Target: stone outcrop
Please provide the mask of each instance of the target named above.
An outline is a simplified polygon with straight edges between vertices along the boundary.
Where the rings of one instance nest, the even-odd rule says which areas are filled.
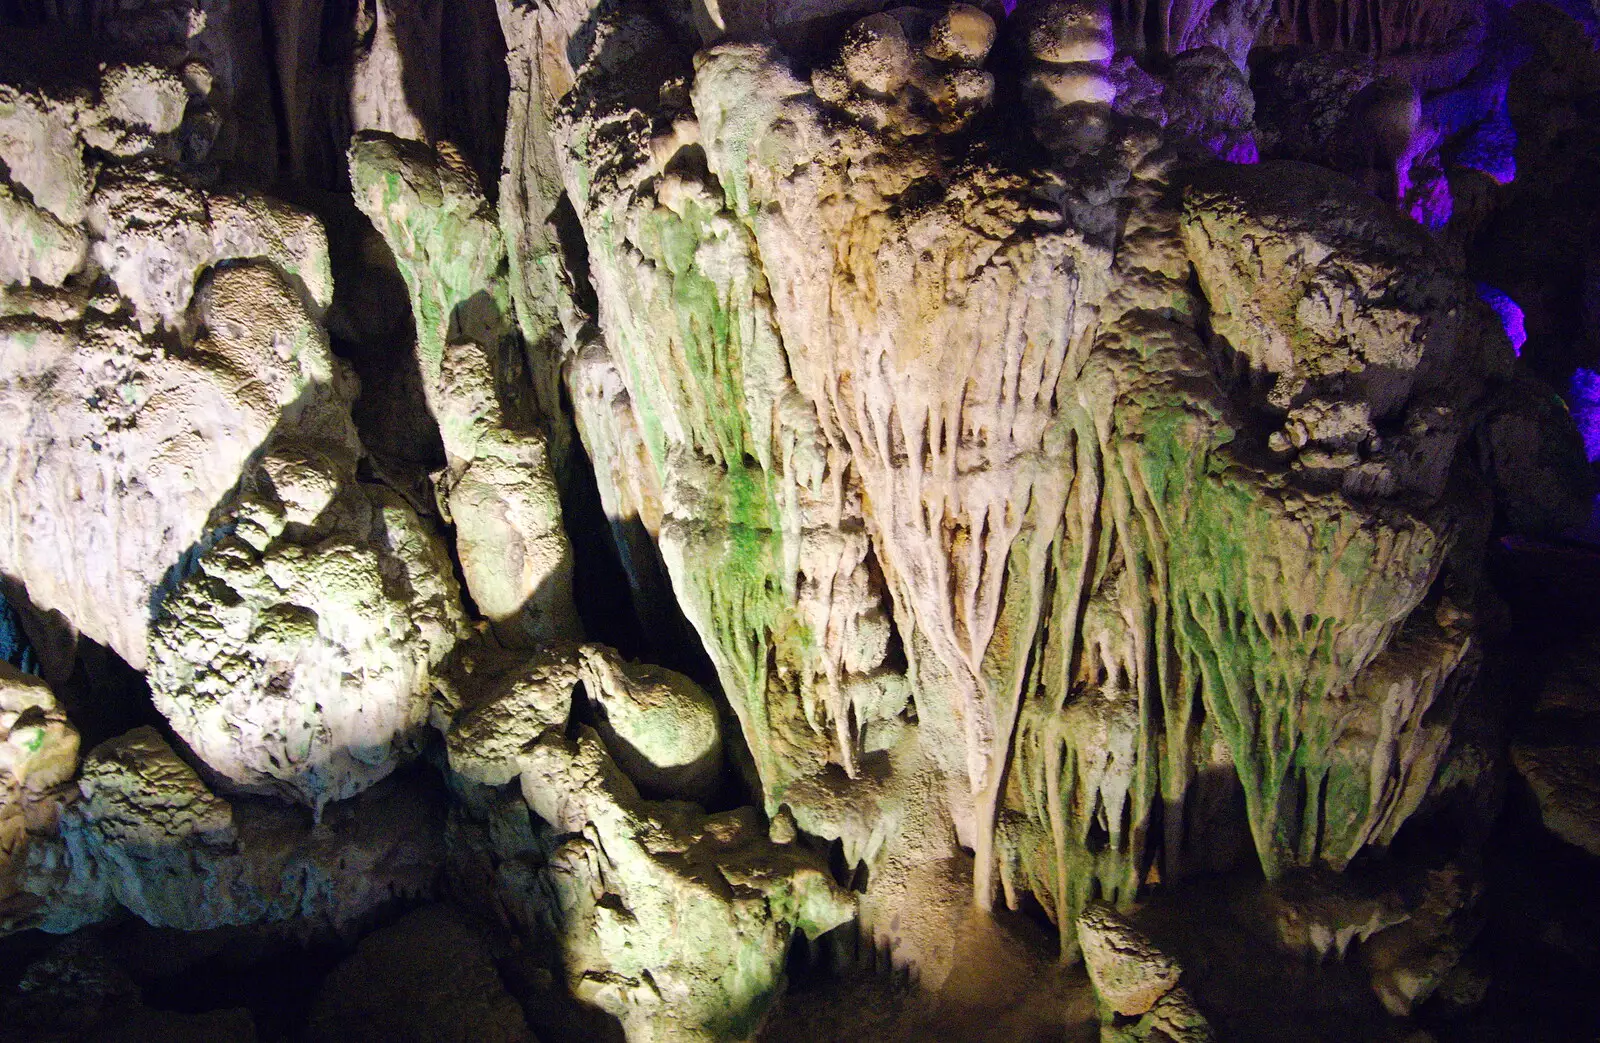
[[[1581,198],[1591,168],[1527,115],[1554,98],[1583,155],[1598,65],[1557,16],[1451,0],[1357,4],[1061,0],[924,4],[751,0],[7,1],[0,16],[0,577],[26,637],[4,651],[50,679],[0,669],[0,928],[70,932],[93,924],[351,938],[399,902],[447,897],[368,940],[323,986],[311,1037],[565,1039],[617,1028],[632,1041],[754,1038],[790,974],[843,965],[856,999],[883,990],[959,1038],[1097,1021],[1106,1040],[1205,1040],[1260,1016],[1259,977],[1195,959],[1194,936],[1158,934],[1162,891],[1289,955],[1292,984],[1352,1010],[1345,1036],[1424,1008],[1501,1000],[1462,959],[1484,921],[1482,858],[1510,761],[1512,810],[1538,807],[1548,850],[1577,861],[1599,853],[1594,690],[1581,663],[1556,661],[1528,715],[1506,689],[1504,609],[1488,583],[1502,533],[1571,538],[1590,504],[1585,455],[1566,410],[1538,378],[1570,375],[1593,286],[1514,256],[1550,228],[1582,240],[1593,215],[1527,222],[1519,161]],[[111,981],[63,1033],[98,1031],[113,1009],[146,1034],[185,1031]],[[1079,979],[1026,968],[1084,960],[1095,997]],[[1202,878],[1230,880],[1228,910],[1207,906]],[[251,1019],[213,1011],[216,1032],[251,1036]]]
[[[607,747],[631,780],[653,796],[702,802],[716,794],[723,766],[721,727],[715,702],[698,684],[681,674],[655,665],[626,662],[613,648],[587,643],[576,647],[554,647],[525,660],[479,648],[466,651],[447,680],[447,702],[456,702],[453,719],[445,733],[451,770],[477,785],[500,786],[518,777],[521,754],[548,732],[563,732],[573,719],[575,696],[582,691],[583,712],[591,717]]]
[[[1078,917],[1077,926],[1084,962],[1102,1009],[1103,1024],[1101,1038],[1106,1043],[1136,1043],[1169,1040],[1173,1043],[1210,1043],[1216,1038],[1188,992],[1178,983],[1183,970],[1174,959],[1155,946],[1140,931],[1105,905],[1091,905]]]
[[[350,165],[357,203],[386,238],[410,290],[417,331],[417,359],[429,408],[438,423],[448,463],[436,480],[439,505],[455,528],[457,551],[468,590],[480,611],[496,625],[500,639],[514,645],[576,637],[577,622],[572,602],[572,560],[547,441],[525,385],[526,363],[512,313],[505,249],[494,216],[465,160],[444,145],[433,152],[391,137],[365,133],[351,146]]]
[[[53,692],[41,681],[6,664],[0,664],[0,901],[10,900],[24,887],[35,838],[46,838],[55,833],[62,804],[67,800],[78,768],[79,736],[59,706]]]
[[[4,1009],[9,1031],[34,1043],[68,1042],[109,1043],[124,1039],[138,1039],[158,1043],[254,1043],[258,1038],[250,1011],[241,1008],[185,1013],[151,1009],[141,1001],[136,984],[90,939],[67,939],[27,967]]]
[[[818,857],[796,846],[774,844],[753,808],[708,815],[689,804],[644,801],[593,731],[581,728],[574,740],[550,734],[522,754],[521,792],[528,805],[556,834],[546,872],[553,903],[549,911],[573,994],[620,1019],[630,1039],[680,1041],[743,1038],[753,1031],[779,987],[788,943],[797,932],[813,939],[852,918],[853,904]]]
[[[1071,139],[1046,139],[1071,173],[1018,170],[951,136],[986,104],[941,109],[926,87],[935,19],[899,11],[864,21],[807,84],[764,48],[730,44],[676,59],[669,29],[626,5],[601,18],[555,121],[565,181],[583,227],[611,367],[610,392],[574,399],[586,435],[639,433],[663,500],[659,542],[676,590],[741,718],[771,809],[817,791],[801,782],[838,767],[848,777],[894,737],[910,680],[920,735],[972,795],[952,797],[957,831],[977,849],[980,899],[1002,867],[1008,897],[1032,890],[1067,926],[1096,878],[1103,893],[1131,897],[1145,853],[1159,843],[1170,872],[1204,851],[1192,786],[1224,764],[1238,780],[1261,865],[1344,864],[1366,845],[1383,845],[1426,794],[1475,657],[1469,607],[1427,601],[1458,535],[1482,524],[1471,495],[1450,485],[1460,449],[1511,358],[1467,284],[1419,232],[1337,177],[1308,167],[1221,168],[1189,176],[1146,125],[1114,119],[1111,93],[1056,98],[1088,121]],[[1103,62],[1107,55],[1061,27],[1104,23],[1039,9],[1026,43],[1041,63]],[[597,457],[637,459],[626,445],[602,442]],[[1164,804],[1165,837],[1147,834],[1156,801]],[[684,94],[648,88],[677,76],[692,84]],[[1145,720],[1163,720],[1160,748]]]
[[[23,879],[23,891],[6,904],[6,925],[64,932],[100,920],[120,906],[155,926],[199,931],[223,926],[275,923],[305,935],[355,929],[387,905],[428,891],[441,866],[440,811],[437,800],[411,783],[391,784],[335,806],[315,828],[304,812],[272,802],[232,802],[217,795],[153,728],[145,727],[95,747],[84,758],[76,796],[61,809],[57,829],[34,840]]]
[[[201,193],[150,169],[104,169],[87,204],[108,282],[2,291],[10,303],[0,324],[7,437],[4,456],[12,503],[0,548],[0,568],[24,581],[36,606],[60,612],[82,633],[113,648],[133,666],[145,664],[147,625],[172,570],[202,538],[211,515],[285,413],[335,375],[316,319],[330,292],[325,246],[315,222],[282,206]],[[219,271],[197,285],[197,278],[225,258],[268,257],[256,274]],[[30,235],[27,225],[7,224],[7,234]]]
[[[276,446],[252,481],[257,491],[224,517],[220,531],[228,533],[199,557],[193,572],[166,601],[153,629],[150,677],[156,705],[207,764],[245,792],[273,792],[317,809],[353,795],[384,777],[421,746],[428,717],[432,670],[452,648],[463,619],[445,548],[405,501],[386,488],[340,479],[341,463],[353,470],[354,460],[318,454],[316,446]]]

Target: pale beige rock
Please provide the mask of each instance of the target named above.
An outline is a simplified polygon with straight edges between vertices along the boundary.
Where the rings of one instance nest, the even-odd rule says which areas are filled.
[[[246,791],[275,793],[317,809],[351,796],[381,779],[421,747],[428,718],[431,673],[453,646],[464,623],[445,548],[401,498],[385,489],[350,483],[329,504],[319,527],[302,536],[289,528],[284,508],[267,500],[247,501],[230,516],[237,530],[200,555],[197,571],[166,600],[153,630],[150,679],[155,704],[209,766]]]
[[[584,348],[574,369],[579,425],[621,511],[660,501],[658,542],[678,599],[698,631],[745,731],[768,806],[881,870],[895,811],[855,811],[839,792],[881,783],[864,765],[910,732],[937,763],[954,835],[977,852],[976,892],[1040,895],[1074,948],[1073,916],[1093,892],[1124,903],[1140,893],[1156,799],[1173,805],[1204,789],[1206,814],[1227,816],[1219,772],[1242,785],[1257,856],[1269,877],[1306,861],[1338,866],[1385,843],[1426,798],[1477,656],[1468,614],[1441,623],[1423,601],[1447,567],[1454,532],[1480,532],[1481,509],[1444,486],[1489,383],[1506,371],[1505,346],[1482,332],[1471,289],[1416,231],[1351,185],[1283,168],[1227,167],[1192,177],[1185,202],[1171,192],[1192,147],[1112,108],[1107,7],[1035,4],[1015,17],[1043,34],[1020,75],[1038,80],[1031,119],[1058,165],[1031,171],[992,163],[964,137],[954,76],[985,71],[929,57],[944,11],[895,8],[864,21],[802,82],[772,48],[730,42],[684,57],[665,28],[639,9],[602,13],[580,44],[553,126],[565,185],[583,228],[603,344]],[[1164,872],[1213,857],[1168,815]],[[1309,357],[1277,366],[1310,373],[1278,380],[1266,349],[1282,341]],[[1320,795],[1285,837],[1291,793]],[[1160,704],[1164,739],[1153,745],[1149,709]],[[1279,744],[1311,754],[1305,766],[1282,759]],[[1205,51],[1188,64],[1212,72],[1220,56]],[[1332,256],[1356,265],[1346,290]]]
[[[20,198],[10,186],[0,183],[0,249],[0,285],[11,284],[25,286],[35,281],[51,286],[60,286],[70,276],[82,268],[87,259],[88,239],[79,228],[64,224],[51,213]]]
[[[438,423],[449,465],[435,478],[441,507],[456,530],[457,551],[469,592],[504,643],[522,647],[578,635],[572,598],[572,561],[546,436],[536,423],[537,410],[516,378],[522,370],[505,267],[505,249],[497,223],[470,168],[450,146],[433,149],[371,132],[358,136],[349,155],[357,203],[387,239],[410,289],[417,326],[417,357],[428,406]]]
[[[79,104],[69,99],[60,100],[10,84],[0,85],[0,159],[5,163],[12,181],[27,190],[33,201],[69,227],[83,221],[92,184],[83,160],[76,127]]]
[[[576,651],[570,649],[545,652],[496,674],[488,665],[473,676],[456,678],[452,684],[459,689],[476,689],[481,694],[469,699],[446,731],[446,746],[451,769],[472,782],[492,786],[502,785],[518,777],[522,752],[550,729],[563,729],[570,718],[574,691],[582,676],[581,659]]]
[[[941,61],[970,65],[981,64],[994,44],[997,30],[993,19],[981,9],[965,4],[952,4],[934,21],[925,50],[928,57]]]
[[[700,686],[686,676],[658,666],[626,662],[613,649],[588,644],[581,650],[582,674],[590,702],[598,712],[597,730],[615,761],[638,787],[658,796],[705,802],[718,789],[722,767],[722,741],[716,703]]]
[[[549,858],[547,879],[563,912],[560,937],[569,986],[577,997],[619,1017],[630,1041],[706,1041],[750,1036],[779,986],[785,953],[795,932],[814,938],[846,921],[855,913],[849,895],[833,882],[821,860],[793,845],[773,846],[753,808],[707,815],[686,804],[645,802],[609,757],[595,732],[583,728],[573,740],[549,734],[523,755],[522,792],[530,807],[565,839]]]
[[[58,814],[78,765],[79,735],[59,707],[52,691],[43,681],[0,662],[0,903],[12,899],[25,887],[29,859],[38,855],[36,840],[47,841],[56,831]]]
[[[218,273],[205,283],[195,317],[208,324],[203,338],[178,351],[146,339],[128,319],[91,310],[67,325],[21,317],[0,322],[0,409],[7,434],[0,444],[0,460],[13,504],[0,527],[0,568],[22,580],[36,606],[61,612],[83,633],[111,647],[136,668],[145,665],[147,622],[171,571],[202,537],[207,520],[286,410],[313,387],[333,381],[333,361],[323,337],[292,287],[276,269],[248,265]]]
[[[1104,1005],[1121,1017],[1140,1017],[1150,1012],[1165,995],[1177,987],[1181,969],[1175,960],[1157,948],[1134,927],[1108,907],[1093,903],[1078,916],[1077,929],[1085,964],[1096,991]]]
[[[0,663],[0,731],[5,736],[0,741],[0,776],[24,791],[37,794],[71,780],[77,769],[78,734],[58,705],[54,695],[44,682],[5,663]]]
[[[1040,61],[1058,65],[1086,62],[1104,62],[1112,57],[1111,19],[1104,8],[1084,0],[1045,0],[1026,5],[1023,13],[1026,24],[1025,39],[1028,52]]]
[[[146,332],[159,325],[180,328],[202,272],[221,261],[261,257],[274,264],[296,284],[313,317],[319,319],[331,300],[333,287],[325,236],[318,220],[281,202],[262,197],[214,195],[195,188],[140,159],[111,167],[99,173],[86,222],[94,240],[90,255],[115,281],[118,291],[133,305],[135,320]]]
[[[168,134],[179,128],[189,99],[189,92],[183,80],[168,70],[149,64],[117,64],[102,72],[101,85],[104,105],[110,117],[128,125],[146,128],[153,134]]]
[[[62,813],[59,837],[40,845],[24,883],[35,903],[7,910],[7,928],[38,927],[61,933],[101,919],[119,905],[153,925],[198,931],[232,924],[285,923],[289,931],[307,934],[348,929],[395,899],[418,895],[432,886],[441,858],[442,809],[437,796],[414,782],[391,783],[333,807],[316,827],[302,809],[246,799],[234,803],[216,795],[152,728],[144,727],[99,745],[85,757],[79,785],[81,796]]]
[[[340,371],[329,371],[326,382],[308,388],[285,413],[286,432],[274,440],[199,548],[194,562],[159,607],[150,642],[150,679],[154,703],[209,766],[246,790],[276,792],[320,809],[327,801],[345,799],[384,776],[419,744],[428,709],[431,671],[452,647],[464,623],[452,570],[443,546],[398,494],[355,480],[361,449],[350,419],[351,380]],[[196,302],[209,336],[199,346],[222,358],[272,357],[287,319],[262,321],[264,316],[291,314],[300,306],[271,268],[246,264],[218,272]],[[300,312],[301,336],[326,355],[325,335]]]
[[[1360,950],[1360,960],[1370,976],[1373,990],[1389,1014],[1403,1018],[1427,1000],[1458,964],[1482,922],[1473,909],[1483,897],[1484,885],[1479,875],[1458,864],[1452,863],[1427,871],[1419,894],[1413,897],[1407,921],[1372,936]]]

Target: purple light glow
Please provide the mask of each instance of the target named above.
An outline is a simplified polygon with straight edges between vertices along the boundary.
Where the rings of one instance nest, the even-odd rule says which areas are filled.
[[[1408,208],[1409,216],[1420,225],[1435,230],[1445,227],[1449,222],[1453,213],[1453,197],[1446,179],[1441,176],[1419,183],[1411,195],[1411,201]]]
[[[1499,318],[1515,353],[1520,357],[1521,350],[1527,340],[1524,313],[1520,306],[1510,297],[1502,291],[1486,284],[1477,283],[1478,296],[1495,311]],[[1589,372],[1580,370],[1580,374]]]
[[[1460,166],[1483,172],[1502,185],[1514,182],[1517,172],[1515,156],[1517,135],[1509,117],[1502,107],[1502,111],[1483,120],[1472,132],[1456,159]]]
[[[1585,445],[1587,457],[1591,463],[1600,460],[1600,374],[1590,369],[1580,368],[1575,371],[1569,385],[1569,409]]]
[[[1259,163],[1259,150],[1253,134],[1247,136],[1241,141],[1235,144],[1222,158],[1228,162],[1247,165]]]

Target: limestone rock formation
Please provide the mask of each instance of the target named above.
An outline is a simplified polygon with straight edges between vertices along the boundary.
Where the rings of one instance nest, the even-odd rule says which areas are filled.
[[[521,753],[551,730],[563,730],[571,718],[574,690],[580,680],[580,658],[576,649],[556,648],[530,658],[519,657],[509,664],[495,656],[473,655],[470,648],[460,662],[452,689],[472,689],[472,695],[458,694],[454,717],[446,731],[446,744],[451,770],[466,780],[479,785],[500,786],[519,778]]]
[[[1537,697],[1532,717],[1511,748],[1512,764],[1537,803],[1544,826],[1561,839],[1600,858],[1600,686],[1595,667],[1595,641],[1591,638],[1578,643],[1558,660]]]
[[[37,1043],[77,1041],[108,1043],[124,1039],[148,1040],[152,1043],[255,1043],[258,1037],[249,1011],[239,1008],[192,1013],[153,1010],[142,1003],[135,982],[90,939],[67,939],[27,967],[4,1009],[8,1026],[18,1037]]]
[[[750,1035],[780,985],[785,952],[795,932],[814,938],[850,919],[853,905],[817,857],[793,846],[773,845],[753,808],[708,815],[689,804],[644,801],[592,730],[581,729],[575,739],[549,734],[522,754],[521,788],[529,807],[552,828],[558,839],[546,869],[553,902],[550,912],[573,994],[618,1017],[631,1039],[673,1041],[739,1038]]]
[[[1199,1040],[1261,1029],[1267,972],[1202,958],[1202,940],[1249,938],[1286,966],[1281,986],[1328,1000],[1307,1038],[1397,1038],[1459,1006],[1519,1010],[1492,940],[1515,935],[1488,903],[1518,875],[1483,849],[1521,828],[1554,869],[1600,856],[1595,685],[1580,653],[1527,656],[1527,600],[1501,601],[1518,537],[1591,545],[1589,449],[1547,379],[1594,430],[1594,273],[1595,26],[1541,4],[1104,0],[894,4],[857,0],[281,0],[0,0],[0,588],[20,628],[2,651],[50,681],[0,667],[0,926],[67,1017],[22,1020],[46,1033],[209,1031],[280,1037],[754,1039],[805,1004],[814,1037],[859,1038],[859,1007],[908,1012],[900,1033],[994,1040],[1046,1025],[1126,1040]],[[232,931],[237,944],[354,937],[420,899],[426,906],[361,944],[307,1004],[253,995],[251,1014],[183,1024],[72,947],[55,970],[28,931]],[[1213,922],[1188,934],[1163,898]],[[791,973],[816,987],[774,1006]]]
[[[35,837],[47,837],[54,833],[61,808],[78,767],[79,736],[59,706],[52,691],[40,680],[0,663],[0,776],[0,889],[0,901],[10,900],[22,890]]]
[[[894,657],[904,654],[922,736],[971,787],[953,806],[958,831],[978,850],[979,897],[989,894],[998,837],[1009,897],[1031,889],[1068,927],[1093,878],[1124,899],[1136,891],[1153,804],[1165,803],[1169,868],[1183,863],[1191,782],[1219,763],[1234,765],[1264,868],[1321,860],[1341,866],[1367,843],[1383,844],[1421,799],[1444,751],[1444,729],[1376,723],[1448,718],[1473,664],[1466,615],[1424,606],[1459,529],[1475,527],[1472,498],[1446,488],[1460,446],[1511,353],[1484,328],[1474,293],[1418,233],[1349,184],[1308,168],[1224,168],[1191,175],[1181,205],[1166,188],[1175,159],[1146,129],[1113,121],[1109,94],[1058,99],[1100,129],[1059,142],[1072,177],[1011,168],[953,139],[906,64],[927,26],[910,14],[878,15],[844,38],[838,62],[799,82],[770,50],[723,44],[696,57],[688,95],[644,89],[689,69],[671,64],[670,33],[626,7],[600,24],[556,123],[566,180],[585,230],[608,352],[622,378],[612,398],[575,401],[591,432],[620,430],[607,414],[630,408],[663,492],[660,544],[681,601],[713,657],[754,752],[770,809],[832,762],[854,776],[905,705]],[[1039,10],[1027,45],[1046,63],[1083,57],[1056,39],[1075,15]],[[1165,722],[1161,753],[1141,720],[1156,711]],[[685,321],[684,300],[704,301],[705,315]],[[1105,850],[1089,851],[1093,829],[1111,833]],[[1115,199],[1132,206],[1118,240]],[[1349,699],[1372,708],[1357,715],[1331,709]],[[1300,812],[1299,792],[1324,794]]]
[[[199,931],[226,925],[281,923],[303,933],[351,929],[390,902],[426,891],[440,867],[439,808],[412,785],[391,785],[340,805],[313,829],[303,812],[269,802],[231,802],[215,794],[152,728],[145,727],[98,746],[85,757],[78,785],[81,795],[61,810],[58,833],[35,840],[23,879],[24,894],[7,905],[7,924],[63,932],[99,920],[121,906],[152,925]]]
[[[123,280],[100,289],[85,284],[38,296],[39,308],[24,295],[4,323],[7,430],[6,467],[14,493],[2,553],[6,572],[21,578],[37,606],[62,612],[83,633],[112,647],[134,666],[143,666],[151,604],[159,601],[167,574],[202,537],[209,517],[285,412],[314,387],[334,379],[326,348],[302,293],[327,293],[325,250],[314,226],[287,242],[276,210],[255,210],[196,195],[186,201],[138,195],[178,188],[151,173],[129,185],[108,171],[93,204],[105,200],[109,222],[133,221],[141,206],[154,208],[173,228],[148,228],[145,244],[108,226],[103,233],[119,243],[109,276]],[[263,237],[278,240],[288,268],[271,265],[261,277],[217,272],[190,307],[196,276],[226,256],[256,256]],[[67,547],[97,549],[81,555],[56,553]]]
[[[609,649],[587,645],[582,651],[584,684],[598,713],[597,731],[619,766],[642,790],[661,796],[704,803],[716,792],[723,771],[722,742],[716,705],[705,691],[683,674],[652,665],[627,663]]]
[[[451,649],[463,625],[456,586],[446,549],[402,498],[387,488],[362,484],[355,477],[361,449],[351,421],[349,380],[335,370],[329,383],[300,397],[290,418],[293,428],[270,442],[256,467],[245,475],[234,502],[218,513],[192,564],[159,609],[150,641],[150,681],[156,705],[209,766],[248,791],[275,791],[315,807],[350,796],[386,775],[418,742],[428,714],[430,672]],[[218,273],[197,302],[220,351],[242,350],[271,344],[276,324],[259,321],[265,309],[296,307],[280,277],[266,266],[240,265]],[[225,310],[252,304],[250,318]],[[302,336],[319,341],[322,331],[311,325]]]
[[[407,280],[417,327],[417,355],[429,408],[438,423],[449,465],[437,481],[439,503],[455,526],[458,553],[469,592],[506,642],[519,645],[577,636],[571,589],[572,561],[547,442],[520,379],[526,368],[509,297],[505,250],[493,215],[468,165],[443,145],[435,153],[397,139],[364,133],[351,148],[350,163],[357,203],[385,236]]]
[[[1182,971],[1177,962],[1154,945],[1135,928],[1107,906],[1091,905],[1078,918],[1077,925],[1084,961],[1103,1010],[1102,1040],[1106,1043],[1171,1040],[1175,1043],[1208,1043],[1215,1038],[1208,1023],[1179,981]]]
[[[573,716],[575,695],[581,683],[585,703],[608,749],[635,783],[654,796],[704,802],[716,792],[723,766],[720,724],[715,703],[703,689],[682,674],[653,665],[626,662],[615,650],[596,644],[554,646],[526,660],[480,648],[466,650],[446,682],[455,713],[445,735],[451,770],[477,785],[500,786],[518,777],[520,755],[548,732],[565,730]]]

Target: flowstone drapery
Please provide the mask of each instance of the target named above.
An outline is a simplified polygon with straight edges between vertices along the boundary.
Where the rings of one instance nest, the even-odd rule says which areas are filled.
[[[729,43],[673,63],[666,29],[627,6],[597,17],[556,125],[568,186],[585,229],[602,330],[622,381],[614,399],[579,399],[578,410],[629,410],[665,498],[660,542],[678,593],[741,717],[771,809],[784,804],[795,780],[856,769],[910,688],[923,742],[948,726],[970,794],[951,809],[976,858],[976,894],[986,902],[999,868],[1011,899],[1034,892],[1064,927],[1088,897],[1133,898],[1157,854],[1170,874],[1203,850],[1217,795],[1238,787],[1262,868],[1346,863],[1366,845],[1383,845],[1427,793],[1473,661],[1470,608],[1453,602],[1441,570],[1458,534],[1475,532],[1482,518],[1456,454],[1488,381],[1507,371],[1509,346],[1483,321],[1470,287],[1438,261],[1422,235],[1331,174],[1295,166],[1194,171],[1138,121],[1116,121],[1099,93],[1063,103],[1078,132],[1043,136],[1057,162],[1031,168],[966,129],[989,101],[984,55],[939,49],[951,15],[902,10],[862,21],[805,83],[771,50]]]

